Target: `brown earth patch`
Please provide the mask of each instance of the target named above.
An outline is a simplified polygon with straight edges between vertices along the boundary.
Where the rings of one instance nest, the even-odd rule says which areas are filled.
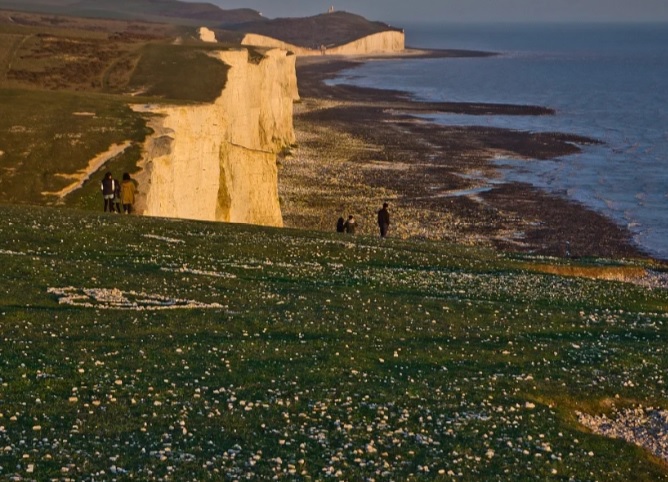
[[[640,267],[628,266],[594,266],[590,267],[580,266],[552,265],[528,263],[521,266],[525,269],[559,276],[576,277],[601,280],[628,282],[636,282],[646,277],[648,273],[646,269]]]

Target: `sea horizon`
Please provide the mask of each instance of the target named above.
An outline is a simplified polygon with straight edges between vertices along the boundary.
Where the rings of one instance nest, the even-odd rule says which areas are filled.
[[[420,22],[406,25],[406,45],[414,48],[476,50],[498,54],[485,58],[375,60],[341,74],[334,82],[410,92],[415,99],[425,101],[503,103],[544,106],[555,109],[555,116],[479,116],[447,114],[422,116],[436,124],[486,126],[538,132],[560,132],[588,137],[601,141],[601,145],[581,146],[582,153],[546,161],[529,161],[507,157],[497,161],[500,174],[505,180],[524,182],[580,203],[603,214],[631,231],[638,246],[657,258],[668,259],[668,202],[668,81],[668,23],[501,23],[451,24]]]

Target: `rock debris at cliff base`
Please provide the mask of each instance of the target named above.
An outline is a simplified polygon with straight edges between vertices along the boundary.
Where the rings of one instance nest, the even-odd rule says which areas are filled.
[[[402,93],[347,86],[327,86],[323,80],[336,75],[337,70],[355,65],[351,62],[299,60],[297,69],[302,101],[295,109],[295,125],[298,147],[294,158],[283,160],[279,177],[282,212],[286,226],[308,229],[332,230],[339,215],[355,214],[361,234],[376,234],[375,215],[383,201],[389,201],[393,215],[392,236],[404,238],[423,238],[497,247],[501,249],[564,256],[644,257],[644,253],[633,244],[631,233],[603,216],[581,205],[521,183],[503,183],[491,161],[501,153],[522,159],[549,159],[578,152],[578,144],[596,143],[596,140],[558,133],[535,133],[478,127],[438,126],[410,115],[415,111],[468,112],[522,113],[526,115],[550,115],[551,109],[537,106],[510,106],[446,103],[441,104],[413,102]]]

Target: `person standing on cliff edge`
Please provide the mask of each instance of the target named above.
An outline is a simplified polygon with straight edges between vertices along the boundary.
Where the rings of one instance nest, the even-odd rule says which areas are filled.
[[[388,203],[384,203],[382,209],[378,211],[378,223],[380,230],[380,234],[381,238],[386,238],[390,223],[390,217],[388,209]]]
[[[344,224],[344,231],[349,234],[355,234],[356,226],[356,221],[353,215],[349,215],[348,219]]]
[[[101,182],[101,191],[103,196],[104,202],[104,212],[114,212],[114,198],[116,187],[116,181],[114,180],[111,172],[107,172]]]
[[[135,200],[136,187],[129,174],[127,172],[123,174],[123,180],[121,184],[121,191],[120,196],[123,207],[124,214],[131,214],[133,210],[133,207]]]

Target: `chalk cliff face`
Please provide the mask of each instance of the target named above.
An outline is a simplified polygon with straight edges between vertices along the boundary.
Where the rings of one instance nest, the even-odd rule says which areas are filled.
[[[214,43],[218,42],[217,41],[215,34],[215,32],[205,27],[200,27],[198,31],[201,40],[205,42]]]
[[[405,49],[405,36],[403,32],[395,31],[387,31],[370,35],[349,43],[339,46],[327,48],[326,50],[316,49],[311,49],[294,45],[269,37],[257,34],[249,34],[245,35],[242,41],[242,45],[249,45],[278,48],[290,51],[299,56],[325,55],[363,55],[377,53],[385,53],[400,52]]]
[[[293,102],[298,99],[295,65],[295,56],[281,50],[269,50],[260,61],[251,61],[247,49],[211,53],[230,66],[225,87],[220,97],[211,105],[171,106],[148,106],[135,108],[157,114],[149,123],[155,132],[146,144],[141,173],[137,177],[142,194],[137,203],[137,210],[146,215],[283,226],[278,197],[276,156],[279,151],[295,142],[293,127]]]

